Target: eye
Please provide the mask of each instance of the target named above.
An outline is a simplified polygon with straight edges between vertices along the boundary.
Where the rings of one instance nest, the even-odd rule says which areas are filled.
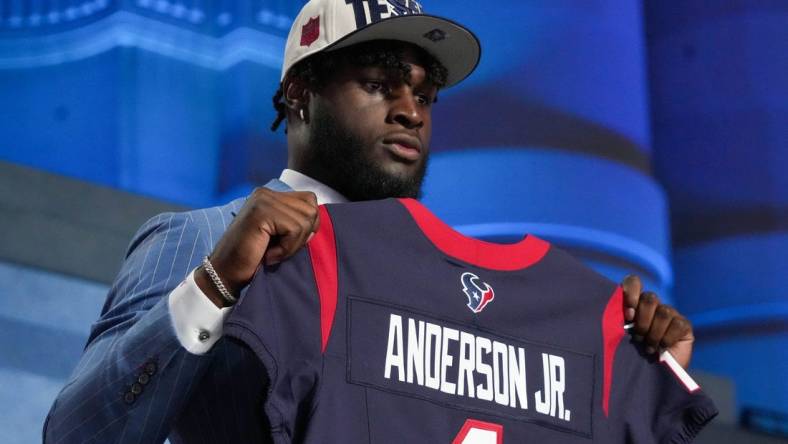
[[[416,95],[418,103],[425,106],[430,106],[434,105],[437,101],[437,95],[428,93],[420,93]]]
[[[427,106],[431,105],[434,101],[430,95],[424,94],[418,94],[417,97],[418,102],[423,105],[427,105]]]
[[[369,92],[386,92],[386,87],[383,81],[377,80],[364,80],[362,83],[364,88]]]

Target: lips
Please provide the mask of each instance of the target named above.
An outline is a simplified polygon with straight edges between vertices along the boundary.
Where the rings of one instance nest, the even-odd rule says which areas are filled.
[[[421,156],[422,147],[421,142],[418,138],[404,134],[390,135],[383,139],[383,143],[393,155],[407,161],[417,161]]]

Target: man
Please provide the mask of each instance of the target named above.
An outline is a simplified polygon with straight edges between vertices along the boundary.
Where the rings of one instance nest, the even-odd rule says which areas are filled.
[[[432,107],[441,88],[454,85],[472,72],[479,60],[480,47],[473,33],[450,21],[421,14],[421,6],[414,1],[312,0],[301,11],[287,39],[281,87],[273,99],[279,115],[274,127],[287,120],[288,170],[249,196],[222,206],[178,214],[162,214],[145,223],[131,242],[127,257],[110,291],[100,319],[94,324],[84,353],[72,377],[54,402],[44,428],[45,442],[160,442],[169,436],[172,442],[255,442],[270,439],[260,407],[268,388],[263,371],[250,351],[234,341],[222,340],[222,327],[235,299],[250,281],[261,263],[273,264],[287,259],[306,244],[319,225],[317,204],[419,195],[429,152]],[[635,333],[646,340],[651,352],[667,347],[685,367],[689,361],[693,339],[689,322],[650,293],[643,293],[638,278],[626,279],[626,318],[635,322]]]

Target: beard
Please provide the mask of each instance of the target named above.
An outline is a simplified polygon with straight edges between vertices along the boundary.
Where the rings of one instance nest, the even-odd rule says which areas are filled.
[[[319,109],[313,113],[309,141],[311,162],[327,173],[326,183],[351,201],[375,200],[396,197],[419,198],[421,194],[421,188],[427,167],[427,158],[422,160],[417,170],[411,175],[388,173],[369,156],[372,147],[366,146],[361,139],[339,124],[329,113]]]

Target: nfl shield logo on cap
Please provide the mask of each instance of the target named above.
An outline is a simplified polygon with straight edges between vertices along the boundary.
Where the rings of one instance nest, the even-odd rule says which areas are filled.
[[[312,17],[307,23],[303,25],[301,33],[301,37],[300,46],[309,46],[316,41],[319,36],[320,30],[320,17]]]

